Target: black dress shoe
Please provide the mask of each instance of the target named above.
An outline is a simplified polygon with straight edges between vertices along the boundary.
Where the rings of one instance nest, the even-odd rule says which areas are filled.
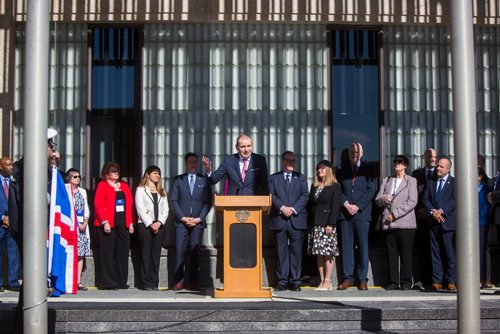
[[[3,286],[0,286],[0,292],[4,292],[5,290]]]
[[[402,283],[401,286],[401,290],[407,291],[408,290],[412,289],[412,287],[410,283]]]
[[[385,289],[386,290],[397,290],[399,288],[397,284],[393,283],[391,283],[387,285]]]
[[[8,290],[15,292],[20,292],[20,286],[15,286],[17,287],[9,287]]]
[[[155,290],[151,287],[143,287],[142,290],[147,291],[153,291]]]
[[[301,289],[300,285],[291,285],[290,288],[291,291],[301,291]]]
[[[119,289],[126,289],[124,290],[129,289],[129,285],[125,284],[127,285],[119,286]]]
[[[288,289],[286,285],[282,284],[278,284],[274,289],[276,291],[284,291]]]

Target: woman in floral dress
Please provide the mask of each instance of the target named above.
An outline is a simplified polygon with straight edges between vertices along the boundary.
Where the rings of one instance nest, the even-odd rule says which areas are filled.
[[[66,183],[70,184],[74,200],[74,204],[78,223],[78,272],[77,276],[78,284],[78,290],[88,290],[81,282],[81,275],[83,270],[85,257],[90,255],[90,239],[88,223],[90,213],[88,203],[86,190],[79,187],[81,175],[78,169],[70,168],[65,175]]]
[[[328,160],[321,160],[316,167],[316,175],[310,192],[309,207],[309,221],[310,229],[308,243],[308,254],[317,256],[317,265],[321,281],[320,285],[315,289],[319,291],[332,290],[332,276],[334,264],[333,257],[339,255],[337,242],[336,225],[337,219],[340,209],[341,188],[335,177],[332,165]]]

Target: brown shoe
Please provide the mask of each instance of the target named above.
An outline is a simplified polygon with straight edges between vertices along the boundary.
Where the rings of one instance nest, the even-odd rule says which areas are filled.
[[[447,290],[450,291],[456,291],[457,289],[456,284],[454,283],[449,283],[447,287]]]
[[[433,283],[431,287],[430,286],[430,290],[431,290],[435,291],[440,290],[442,289],[442,285],[438,283]]]
[[[494,287],[494,285],[489,281],[483,281],[482,283],[481,281],[481,285],[480,288],[483,289],[489,289]]]
[[[368,290],[368,288],[367,281],[363,280],[361,281],[360,282],[360,283],[358,287],[358,290],[364,290],[362,291]]]
[[[339,286],[338,284],[337,290],[345,290],[352,286],[353,286],[353,282],[349,280],[345,279],[347,280],[344,280]]]

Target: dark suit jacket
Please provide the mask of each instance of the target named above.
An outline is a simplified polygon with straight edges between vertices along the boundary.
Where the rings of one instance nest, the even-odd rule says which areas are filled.
[[[417,205],[415,209],[417,217],[422,223],[426,221],[429,217],[424,207],[423,208],[423,203],[424,189],[427,183],[427,178],[425,166],[421,168],[417,169],[412,172],[412,176],[416,178],[417,180],[418,197],[418,201]],[[436,178],[436,168],[433,169],[432,179],[435,180]]]
[[[17,187],[14,181],[11,179],[9,183],[9,196],[8,201],[3,190],[3,184],[0,190],[0,215],[7,215],[9,218],[9,228],[13,235],[17,237],[18,227],[19,229],[18,222],[18,200]]]
[[[287,221],[289,220],[295,229],[307,229],[307,212],[306,207],[308,200],[308,187],[306,177],[302,174],[295,171],[292,174],[289,187],[286,184],[283,171],[271,175],[269,182],[269,187],[272,198],[272,206],[270,216],[269,228],[272,230],[279,230],[284,228]],[[283,206],[292,206],[297,213],[289,218],[283,217],[280,213],[280,208]]]
[[[490,211],[490,221],[491,223],[496,225],[500,225],[500,189],[496,191],[491,192],[493,204],[492,207]]]
[[[179,220],[183,217],[193,217],[201,219],[201,223],[197,224],[195,228],[206,228],[206,217],[212,206],[212,194],[211,187],[206,176],[198,173],[196,174],[195,183],[192,196],[190,193],[188,173],[184,173],[175,177],[170,193],[170,198],[171,206],[174,212],[175,220],[175,227],[182,227],[186,226]]]
[[[443,186],[439,197],[439,201],[436,201],[436,194],[437,180],[428,181],[424,191],[423,204],[429,215],[432,209],[439,209],[443,210],[446,221],[442,225],[443,230],[455,230],[455,208],[456,204],[455,199],[455,179],[450,174]],[[433,219],[431,220],[436,224],[439,224]]]
[[[341,186],[337,183],[330,186],[324,187],[317,199],[315,195],[317,187],[311,186],[309,197],[309,221],[311,226],[330,226],[335,227],[340,212],[341,202]]]
[[[422,191],[425,187],[427,183],[427,178],[425,166],[417,169],[412,172],[411,176],[412,176],[417,179],[417,185],[419,196],[419,201],[423,195]],[[436,178],[436,170],[434,167],[433,176],[434,181]]]
[[[359,209],[358,213],[353,217],[348,214],[346,210],[342,209],[339,216],[339,220],[345,220],[354,219],[360,221],[371,221],[372,202],[377,191],[378,185],[373,169],[364,161],[362,160],[356,176],[353,180],[351,163],[342,164],[340,168],[337,172],[337,177],[342,189],[341,204],[343,209],[343,203],[348,202],[357,205]]]
[[[213,171],[209,179],[210,184],[215,184],[227,176],[228,180],[228,195],[269,195],[268,172],[267,163],[265,157],[258,154],[252,153],[251,156],[245,181],[243,184],[239,164],[239,154],[235,154],[226,156],[217,170]]]

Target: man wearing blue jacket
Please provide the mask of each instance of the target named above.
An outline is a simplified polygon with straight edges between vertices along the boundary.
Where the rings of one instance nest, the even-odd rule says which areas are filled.
[[[270,216],[269,228],[274,231],[275,241],[275,245],[277,253],[277,267],[276,265],[278,283],[275,290],[280,291],[289,289],[293,291],[300,291],[301,277],[302,253],[305,232],[307,228],[307,214],[306,207],[308,200],[308,191],[307,180],[305,176],[295,170],[295,165],[297,161],[296,155],[290,151],[286,151],[281,155],[282,165],[282,170],[272,175],[271,174],[269,186],[272,197],[272,205]]]

